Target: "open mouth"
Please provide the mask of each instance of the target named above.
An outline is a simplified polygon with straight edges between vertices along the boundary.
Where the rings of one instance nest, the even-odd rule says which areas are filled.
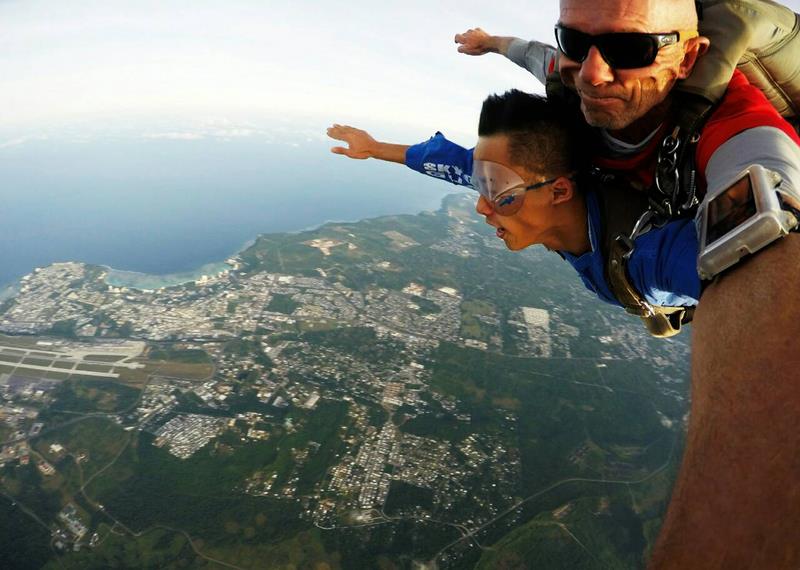
[[[487,218],[485,220],[486,224],[490,225],[491,227],[495,228],[496,232],[495,232],[497,237],[502,239],[506,233],[506,229],[500,225],[496,225],[496,222]]]

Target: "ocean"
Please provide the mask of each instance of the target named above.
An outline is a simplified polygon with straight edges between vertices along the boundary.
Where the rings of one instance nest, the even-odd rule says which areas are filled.
[[[443,197],[458,188],[417,174],[403,166],[374,160],[356,161],[330,154],[328,141],[318,140],[292,145],[247,138],[230,140],[149,140],[120,138],[89,142],[37,141],[0,149],[0,290],[39,266],[62,261],[78,261],[108,266],[118,270],[156,275],[195,273],[207,264],[219,264],[262,233],[296,231],[319,225],[327,221],[353,221],[369,217],[437,209]]]

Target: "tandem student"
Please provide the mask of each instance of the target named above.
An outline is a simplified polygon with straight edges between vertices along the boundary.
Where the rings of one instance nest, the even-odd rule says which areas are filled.
[[[366,132],[349,126],[335,125],[328,129],[328,135],[348,145],[331,148],[332,152],[356,159],[372,158],[403,164],[419,172],[459,185],[472,187],[480,193],[476,209],[510,250],[519,250],[538,243],[557,252],[576,269],[586,286],[600,298],[609,303],[626,305],[626,299],[620,299],[619,289],[607,279],[610,253],[607,249],[610,233],[603,215],[608,197],[615,194],[613,187],[595,192],[596,181],[591,178],[583,164],[584,153],[578,148],[579,134],[560,107],[539,96],[513,90],[501,95],[492,95],[484,101],[480,115],[477,144],[474,149],[466,149],[448,141],[440,132],[426,142],[411,146],[379,142]],[[631,256],[625,261],[630,286],[646,305],[656,308],[682,308],[695,306],[700,295],[700,280],[696,271],[697,239],[693,221],[686,219],[673,222],[638,237]],[[624,200],[630,201],[629,192],[624,192]]]

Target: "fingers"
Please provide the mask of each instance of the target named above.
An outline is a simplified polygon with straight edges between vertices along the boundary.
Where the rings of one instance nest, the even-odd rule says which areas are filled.
[[[360,130],[348,125],[332,124],[334,125],[327,129],[327,134],[333,138],[338,138],[341,136],[351,133],[359,132]]]
[[[331,147],[331,152],[335,154],[346,156],[352,159],[363,160],[369,158],[370,154],[366,152],[356,152],[349,148],[341,147]]]
[[[472,39],[486,34],[482,28],[476,27],[477,28],[469,29],[461,34],[456,34],[454,39],[455,43],[464,44]]]
[[[337,133],[341,130],[342,126],[338,124],[334,123],[332,126],[327,129],[327,134],[329,135]]]
[[[332,153],[349,157],[350,158],[365,158],[356,153],[355,153],[349,148],[338,146],[330,148]]]
[[[459,34],[456,34],[454,39],[455,43],[462,44],[464,44],[468,42],[470,38],[470,34],[474,31],[471,29]]]
[[[362,130],[346,125],[334,124],[327,129],[327,135],[331,138],[342,141],[348,146],[335,146],[330,149],[332,153],[346,156],[355,159],[365,159],[370,157],[369,142],[375,142],[369,134]]]
[[[327,129],[327,135],[331,138],[348,142],[346,139],[346,133],[347,129],[352,129],[352,127],[345,126],[335,123]],[[332,153],[349,156],[349,149],[341,146],[337,146],[330,149]]]
[[[487,33],[480,28],[474,28],[460,34],[456,34],[454,38],[455,43],[459,44],[457,51],[464,54],[475,56],[484,54],[490,52],[490,46],[486,43],[489,37]]]
[[[331,138],[338,140],[345,140],[345,137],[354,130],[351,126],[335,124],[327,129],[327,135]]]

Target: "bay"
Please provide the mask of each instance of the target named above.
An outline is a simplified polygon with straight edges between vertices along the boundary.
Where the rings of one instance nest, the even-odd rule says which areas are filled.
[[[148,275],[194,274],[206,265],[221,263],[261,233],[296,231],[331,221],[353,221],[369,217],[437,209],[444,194],[456,188],[416,174],[406,167],[371,160],[355,161],[330,154],[328,141],[321,139],[286,145],[250,137],[239,140],[151,140],[115,138],[85,142],[39,141],[0,150],[0,289],[38,267],[61,261],[80,261]]]

